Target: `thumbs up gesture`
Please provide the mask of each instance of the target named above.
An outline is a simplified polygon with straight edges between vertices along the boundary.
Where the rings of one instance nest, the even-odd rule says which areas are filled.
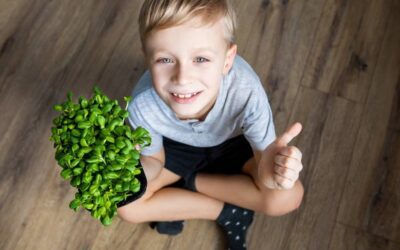
[[[260,180],[267,188],[274,189],[291,189],[299,177],[299,173],[303,167],[301,161],[302,157],[302,153],[297,147],[288,145],[292,139],[299,135],[302,129],[302,125],[300,123],[296,123],[291,126],[262,152],[261,158],[258,167],[258,173]]]

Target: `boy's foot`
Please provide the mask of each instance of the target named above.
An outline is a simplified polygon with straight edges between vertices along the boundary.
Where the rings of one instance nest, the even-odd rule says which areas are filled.
[[[222,227],[225,232],[227,236],[229,248],[227,249],[234,250],[246,250],[246,237],[247,231],[253,220],[254,212],[250,210],[235,206],[231,204],[225,203],[223,208],[221,212],[216,221]]]
[[[178,234],[182,232],[184,224],[184,221],[163,221],[161,222],[151,222],[150,225],[151,228],[156,230],[158,233],[163,234],[169,235],[173,236]]]

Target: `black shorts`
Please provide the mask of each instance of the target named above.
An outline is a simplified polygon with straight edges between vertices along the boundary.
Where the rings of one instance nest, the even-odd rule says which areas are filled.
[[[163,139],[163,144],[165,152],[165,167],[172,172],[180,176],[185,180],[194,172],[216,173],[229,174],[238,174],[243,173],[242,169],[247,160],[253,157],[253,152],[250,145],[243,135],[241,135],[230,139],[216,146],[210,147],[196,147],[174,141],[165,137]]]

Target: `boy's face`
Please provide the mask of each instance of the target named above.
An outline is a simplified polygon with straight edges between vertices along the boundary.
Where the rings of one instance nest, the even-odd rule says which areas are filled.
[[[202,25],[201,20],[197,18],[181,25],[172,27],[165,29],[153,31],[147,39],[144,52],[153,80],[154,87],[157,93],[163,100],[175,113],[179,119],[195,119],[204,120],[206,116],[215,103],[223,76],[229,72],[236,54],[236,45],[233,45],[228,48],[226,40],[224,36],[224,27],[222,19],[211,25],[206,26]]]

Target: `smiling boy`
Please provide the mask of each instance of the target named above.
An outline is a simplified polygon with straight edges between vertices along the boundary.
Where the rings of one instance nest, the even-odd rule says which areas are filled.
[[[173,221],[189,219],[204,219],[215,220],[226,232],[230,249],[246,249],[245,239],[247,230],[253,220],[253,211],[275,216],[286,214],[298,208],[303,196],[303,187],[298,179],[302,166],[300,149],[287,144],[302,131],[299,122],[292,126],[280,137],[276,137],[271,110],[265,92],[259,79],[249,64],[237,54],[237,46],[234,42],[235,14],[230,2],[226,0],[145,0],[140,13],[139,20],[142,49],[149,69],[142,77],[132,93],[134,98],[129,107],[129,121],[133,127],[141,126],[147,129],[152,137],[152,144],[141,152],[141,160],[149,185],[143,197],[118,209],[118,214],[122,219],[134,223],[153,221]],[[183,179],[186,189],[169,186]]]

